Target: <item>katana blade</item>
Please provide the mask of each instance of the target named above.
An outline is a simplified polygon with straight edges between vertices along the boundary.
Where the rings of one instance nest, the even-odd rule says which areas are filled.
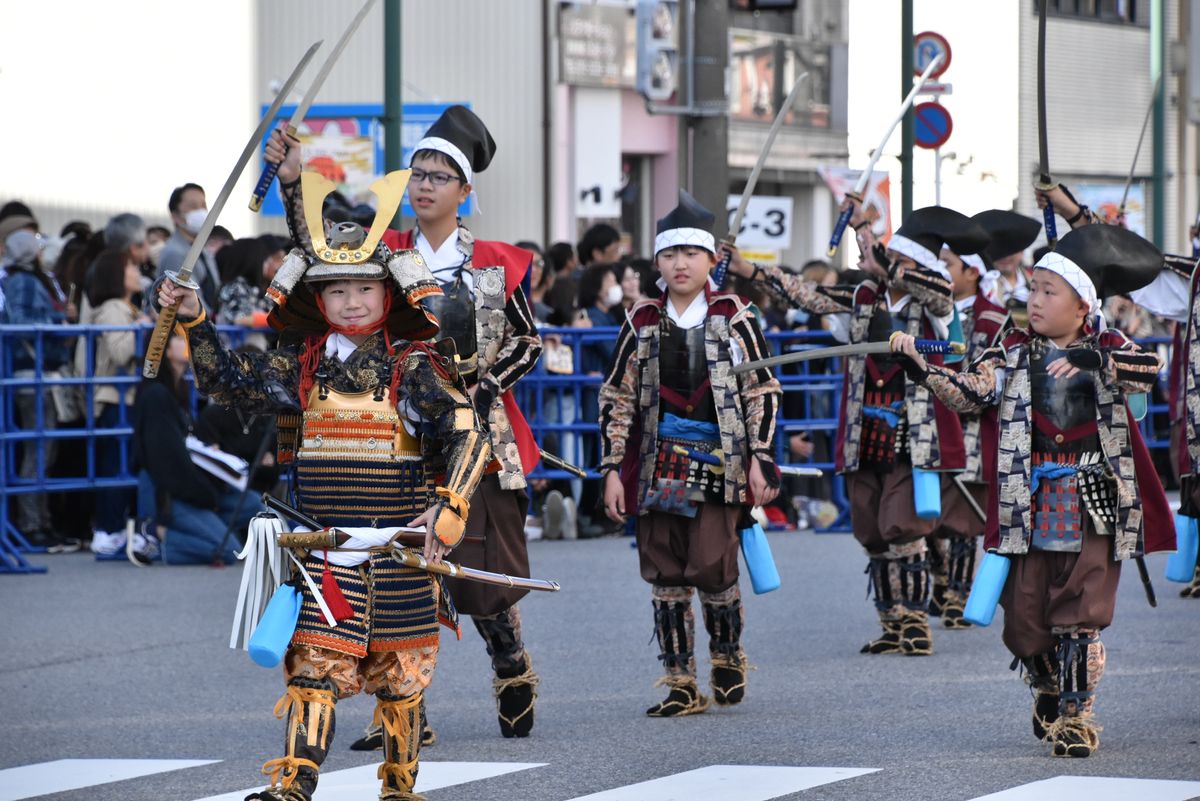
[[[1155,103],[1159,93],[1162,79],[1161,74],[1155,83],[1150,102],[1148,105],[1133,158],[1124,188],[1118,214],[1124,216],[1127,200],[1140,152]]]
[[[575,476],[582,479],[587,477],[586,471],[573,464],[567,462],[562,458],[541,448],[540,452],[542,459],[549,466],[570,473]]]
[[[391,549],[391,556],[405,566],[452,578],[457,578],[499,586],[549,592],[555,592],[561,589],[560,585],[553,580],[519,577],[467,567],[450,562],[431,562],[412,549],[397,545]]]
[[[797,78],[772,123],[754,166],[750,174],[724,241],[730,245],[734,244],[748,205],[775,139],[788,113],[792,109],[802,84],[810,73],[804,72]],[[714,269],[713,279],[719,288],[723,286],[731,258],[726,254]]]
[[[304,70],[323,41],[319,40],[308,49],[298,63],[253,132],[219,193],[209,208],[207,216],[199,229],[178,273],[167,272],[167,277],[178,285],[197,288],[191,280],[192,271],[230,194],[290,90]],[[174,326],[178,310],[178,304],[162,309],[148,345],[142,374],[148,378],[154,378],[157,374],[171,332]]]
[[[323,64],[293,113],[286,128],[287,135],[295,138],[299,127],[332,69],[351,38],[370,11],[376,0],[367,0],[346,28]],[[266,163],[264,167],[253,193],[249,206],[255,212],[259,211],[278,171],[278,164]],[[287,91],[281,90],[279,94],[286,97]]]
[[[836,255],[846,227],[853,212],[853,202],[862,202],[864,192],[874,168],[881,157],[889,139],[897,126],[908,112],[917,95],[929,79],[934,69],[941,63],[942,54],[938,53],[931,60],[913,87],[904,99],[896,116],[886,130],[878,146],[873,152],[866,167],[860,175],[853,190],[846,196],[852,201],[839,215],[828,247],[827,256],[831,258]]]
[[[1046,70],[1045,66],[1046,34],[1046,19],[1048,0],[1041,0],[1039,11],[1037,74],[1038,130],[1039,158],[1039,181],[1037,189],[1044,192],[1054,189],[1057,185],[1049,172],[1047,115],[1046,110]],[[1057,236],[1054,210],[1048,200],[1043,211],[1043,217],[1048,246],[1052,249],[1057,245]]]
[[[737,375],[756,370],[787,364],[819,359],[894,353],[890,341],[874,341],[819,348],[812,348],[739,364],[731,369],[732,374]],[[942,340],[915,340],[917,352],[935,354],[960,354],[965,352],[965,346],[961,343]]]

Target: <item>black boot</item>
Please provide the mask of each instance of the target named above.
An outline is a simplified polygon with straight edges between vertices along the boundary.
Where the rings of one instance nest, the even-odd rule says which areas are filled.
[[[310,801],[318,783],[319,769],[327,754],[334,735],[336,695],[332,681],[325,679],[315,680],[296,677],[289,681],[286,693],[276,705],[276,717],[287,718],[285,741],[285,757],[265,762],[262,773],[271,777],[271,785],[265,790],[247,796],[246,801]]]
[[[705,626],[710,638],[710,657],[712,669],[710,681],[714,701],[721,706],[738,704],[744,699],[748,666],[745,655],[740,646],[740,638],[743,626],[743,609],[741,603],[739,589],[736,584],[727,590],[717,594],[700,593],[704,616]]]
[[[1087,758],[1099,747],[1099,727],[1093,720],[1095,690],[1104,671],[1106,655],[1097,630],[1082,630],[1073,633],[1061,635],[1058,656],[1059,690],[1059,716],[1047,729],[1047,740],[1052,743],[1054,757]]]
[[[382,784],[380,801],[423,801],[423,797],[412,792],[418,775],[420,743],[420,708],[423,695],[419,693],[408,696],[395,696],[383,690],[376,693],[377,702],[375,722],[381,726],[384,754],[384,761],[377,772]]]
[[[702,713],[709,707],[709,700],[699,692],[695,677],[694,642],[695,638],[693,613],[691,605],[692,587],[661,587],[656,585],[653,589],[654,601],[655,633],[660,649],[659,658],[668,674],[656,682],[655,686],[667,686],[671,689],[665,700],[647,709],[646,714],[652,717],[673,717]]]
[[[383,741],[382,726],[374,721],[366,727],[363,735],[351,744],[350,750],[359,751],[368,751],[379,750],[383,748]],[[421,720],[421,744],[423,748],[431,746],[438,740],[436,734],[428,724],[425,707],[425,701],[423,695],[420,706]]]
[[[539,678],[532,670],[532,659],[525,650],[522,640],[519,608],[515,605],[493,616],[471,618],[483,638],[496,675],[492,685],[497,705],[498,722],[504,738],[527,737],[533,728]]]
[[[1040,742],[1045,740],[1049,728],[1059,717],[1059,683],[1057,655],[1053,652],[1014,660],[1014,670],[1019,663],[1025,669],[1025,680],[1030,687],[1034,700],[1032,716],[1032,727],[1034,735]]]

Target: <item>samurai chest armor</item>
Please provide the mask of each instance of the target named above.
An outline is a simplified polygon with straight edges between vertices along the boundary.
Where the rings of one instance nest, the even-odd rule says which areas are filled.
[[[441,327],[437,338],[441,340],[449,338],[453,340],[457,351],[459,372],[469,387],[477,381],[478,353],[475,298],[461,277],[450,284],[442,286],[444,294],[431,296],[424,301],[430,310],[438,319]]]
[[[683,329],[664,317],[661,332],[659,356],[660,384],[660,415],[654,478],[645,502],[645,508],[691,517],[695,516],[701,503],[723,500],[724,480],[723,455],[720,448],[720,432],[713,399],[704,344],[705,326]]]
[[[1116,492],[1115,477],[1101,450],[1096,419],[1097,410],[1092,373],[1081,371],[1069,379],[1056,378],[1046,371],[1048,361],[1044,355],[1035,355],[1029,360],[1033,407],[1032,454],[1033,480],[1033,535],[1030,547],[1042,550],[1077,552],[1081,549],[1084,530],[1089,520],[1099,534],[1112,535],[1116,520]]]
[[[419,441],[405,428],[386,385],[360,393],[338,393],[322,385],[314,387],[303,415],[299,447],[297,453],[297,493],[302,509],[325,525],[386,527],[405,524],[426,510],[433,496],[433,476],[423,461]]]
[[[860,450],[860,465],[866,469],[889,471],[895,464],[899,455],[907,453],[907,418],[904,412],[906,385],[902,366],[897,356],[866,356],[865,382],[863,398]],[[876,305],[869,326],[869,339],[883,341],[894,331],[905,330],[904,320],[891,315],[884,306]]]
[[[661,383],[660,404],[661,409],[687,419],[717,423],[717,418],[711,387],[704,341],[705,329],[702,325],[687,329],[683,329],[664,317],[661,334],[659,365]]]

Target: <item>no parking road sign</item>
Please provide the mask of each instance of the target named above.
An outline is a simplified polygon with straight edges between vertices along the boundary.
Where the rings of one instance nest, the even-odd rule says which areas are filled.
[[[949,138],[953,129],[952,119],[948,110],[943,106],[935,102],[924,102],[914,107],[914,143],[920,147],[928,149],[935,149],[941,147]]]

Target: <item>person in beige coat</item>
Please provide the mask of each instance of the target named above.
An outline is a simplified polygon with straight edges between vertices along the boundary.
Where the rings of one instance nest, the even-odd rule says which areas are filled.
[[[133,296],[142,290],[139,267],[126,251],[106,250],[99,255],[92,266],[85,323],[98,326],[129,326],[148,321],[132,303]],[[79,375],[94,375],[98,377],[124,377],[137,375],[138,338],[135,329],[105,331],[92,338],[81,338],[76,349],[76,368]],[[133,496],[131,488],[97,488],[94,528],[91,548],[98,560],[121,559],[126,555],[126,523]],[[96,430],[102,431],[130,427],[136,383],[135,379],[127,383],[96,384],[91,401]],[[120,475],[122,464],[128,460],[127,436],[102,436],[97,438],[95,476],[99,478]],[[87,362],[90,354],[92,359],[91,371]]]

